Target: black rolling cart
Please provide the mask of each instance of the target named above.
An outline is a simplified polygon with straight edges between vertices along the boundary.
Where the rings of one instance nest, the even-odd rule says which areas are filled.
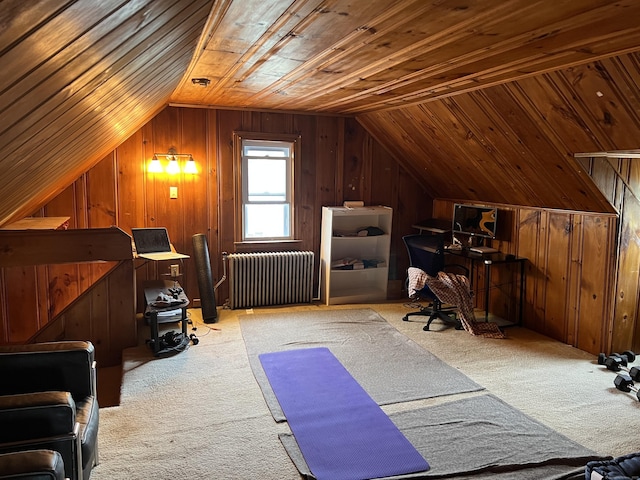
[[[156,357],[166,357],[184,351],[192,340],[188,334],[188,326],[187,308],[189,304],[189,300],[178,282],[158,280],[147,282],[144,289],[145,305],[145,317],[150,325],[151,338],[148,342],[153,352]],[[159,323],[175,323],[177,320],[181,325],[181,332],[176,333],[170,332],[163,336],[159,336]],[[179,310],[179,314],[173,313]]]

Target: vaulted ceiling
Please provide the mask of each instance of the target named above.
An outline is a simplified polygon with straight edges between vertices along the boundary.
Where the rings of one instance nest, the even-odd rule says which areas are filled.
[[[640,58],[640,1],[522,0],[242,0],[66,0],[4,0],[0,9],[0,52],[3,68],[0,72],[0,225],[31,213],[130,136],[168,104],[314,112],[356,116],[365,127],[438,196],[564,208],[607,210],[607,206],[570,157],[577,151],[637,148],[640,129]],[[548,177],[554,194],[538,193]]]
[[[640,47],[640,5],[631,1],[468,0],[444,1],[407,0],[261,1],[217,1],[213,8],[204,49],[172,96],[173,102],[235,107],[281,109],[353,114],[409,105],[470,91],[636,49]],[[193,84],[190,78],[206,78],[212,82],[206,89]]]

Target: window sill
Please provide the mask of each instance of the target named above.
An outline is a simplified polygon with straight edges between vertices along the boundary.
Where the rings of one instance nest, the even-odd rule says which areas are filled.
[[[237,253],[271,251],[299,250],[302,244],[302,240],[274,240],[272,241],[254,241],[234,242],[235,249]]]

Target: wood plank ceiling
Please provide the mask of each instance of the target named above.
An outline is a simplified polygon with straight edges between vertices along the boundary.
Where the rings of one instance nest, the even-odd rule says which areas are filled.
[[[215,4],[206,47],[172,97],[172,102],[234,107],[281,109],[353,114],[420,103],[428,100],[475,90],[637,49],[640,45],[640,3],[632,1],[464,0],[425,1],[421,0],[368,0],[228,1]],[[208,78],[211,83],[206,89],[193,84],[190,78]]]
[[[444,99],[620,55],[640,50],[640,3],[633,0],[436,0],[217,0],[65,0],[5,0],[0,11],[0,54],[4,68],[0,73],[0,193],[0,225],[32,213],[136,131],[169,103],[230,108],[269,109],[355,115],[374,133],[393,125],[392,116],[375,117],[399,109],[401,122],[411,117],[410,108],[425,108],[429,117],[444,106],[426,107]],[[394,150],[401,161],[414,162],[413,172],[429,184],[416,153],[408,149]],[[460,146],[449,151],[459,168],[473,155]],[[424,135],[425,149],[438,150],[437,144],[428,144],[429,125],[413,130],[409,136]],[[553,162],[566,162],[567,152],[555,147]],[[193,78],[208,79],[207,88],[193,83]],[[562,205],[563,201],[540,200],[540,204]],[[581,179],[573,189],[589,191]],[[603,149],[638,147],[615,144]],[[594,141],[586,150],[600,150],[598,143]],[[506,149],[500,161],[512,162]],[[454,108],[463,109],[468,100],[461,100]],[[635,81],[627,87],[635,92]],[[588,207],[601,208],[598,201]]]

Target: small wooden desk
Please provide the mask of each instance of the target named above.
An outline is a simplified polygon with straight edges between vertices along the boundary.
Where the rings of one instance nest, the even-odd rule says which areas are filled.
[[[464,258],[470,261],[472,268],[471,278],[475,278],[473,271],[476,266],[484,265],[485,273],[485,289],[484,293],[485,307],[485,320],[488,321],[489,315],[489,305],[491,285],[491,270],[493,265],[514,263],[518,263],[520,267],[519,290],[518,315],[517,322],[509,322],[513,325],[522,326],[525,284],[525,268],[526,258],[513,255],[505,254],[501,252],[483,254],[471,251],[468,249],[464,248],[462,249],[447,249],[445,253],[459,257]]]
[[[189,300],[179,283],[171,281],[159,280],[147,282],[144,289],[145,303],[145,316],[149,322],[151,333],[150,345],[156,357],[162,357],[171,355],[185,350],[190,341],[187,331],[188,320],[186,310],[189,304]],[[180,309],[181,312],[179,320],[181,324],[181,333],[176,336],[172,345],[167,345],[159,336],[158,323],[164,323],[158,314],[164,312],[168,312]],[[160,306],[154,305],[161,293],[171,297],[171,301],[169,305]]]

